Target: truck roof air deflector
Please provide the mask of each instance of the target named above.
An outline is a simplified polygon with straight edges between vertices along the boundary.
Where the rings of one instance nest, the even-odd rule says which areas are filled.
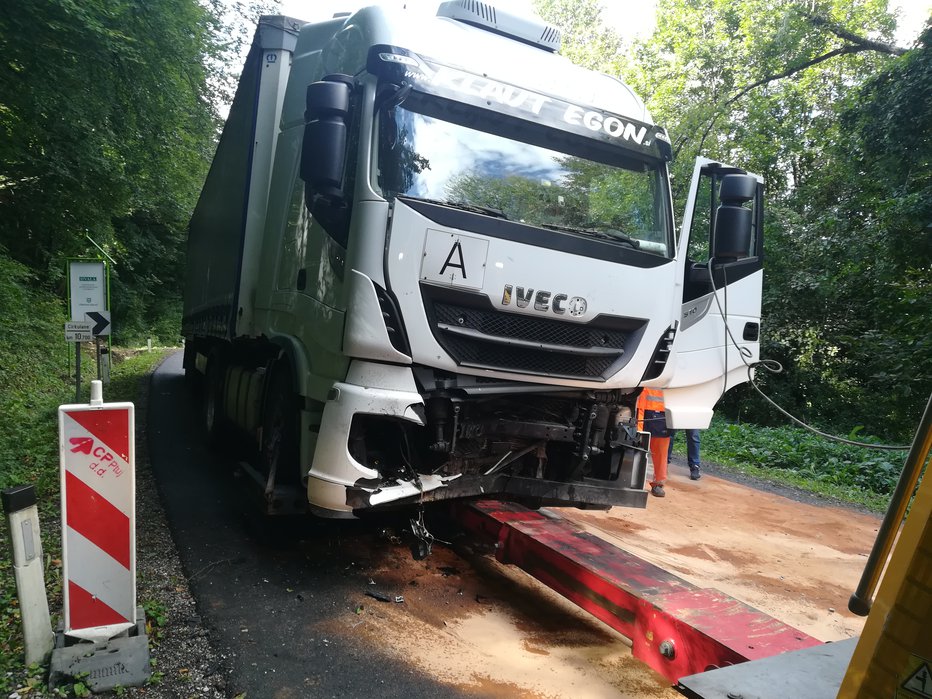
[[[453,19],[509,37],[550,52],[558,52],[561,44],[561,33],[559,29],[548,24],[541,18],[532,14],[521,16],[481,0],[448,0],[439,6],[437,16]]]

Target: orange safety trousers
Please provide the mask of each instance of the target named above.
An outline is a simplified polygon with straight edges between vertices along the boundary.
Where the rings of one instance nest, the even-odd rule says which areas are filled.
[[[650,440],[650,449],[653,466],[653,478],[650,482],[651,486],[664,484],[667,479],[668,463],[668,454],[670,439],[669,437],[654,437],[652,436]]]

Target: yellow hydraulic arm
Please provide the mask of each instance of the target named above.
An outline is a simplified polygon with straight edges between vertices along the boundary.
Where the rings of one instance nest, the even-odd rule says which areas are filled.
[[[930,398],[906,462],[903,473],[883,522],[860,584],[848,607],[856,613],[869,614],[838,694],[838,699],[932,699],[932,479],[927,472],[910,506],[910,499],[920,479],[932,445],[932,398]],[[901,527],[908,505],[909,513]],[[870,602],[875,589],[877,598]]]

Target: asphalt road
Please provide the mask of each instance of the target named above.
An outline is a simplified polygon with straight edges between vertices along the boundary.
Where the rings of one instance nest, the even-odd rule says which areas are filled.
[[[177,547],[200,613],[210,632],[211,644],[232,666],[231,688],[250,697],[455,697],[471,695],[436,680],[384,651],[394,640],[385,636],[377,646],[367,637],[333,631],[338,627],[345,629],[347,618],[371,590],[372,572],[384,567],[387,543],[380,535],[381,524],[299,518],[271,526],[258,516],[242,479],[235,476],[234,458],[209,453],[201,435],[199,409],[183,382],[180,352],[166,360],[152,377],[148,427],[150,459]]]

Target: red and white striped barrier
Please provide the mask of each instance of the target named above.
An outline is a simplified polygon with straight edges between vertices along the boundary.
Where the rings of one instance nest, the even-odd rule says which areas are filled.
[[[132,403],[102,403],[99,382],[94,381],[90,404],[59,406],[59,418],[64,578],[65,635],[96,641],[108,640],[136,623],[135,548],[135,476],[134,407]]]

